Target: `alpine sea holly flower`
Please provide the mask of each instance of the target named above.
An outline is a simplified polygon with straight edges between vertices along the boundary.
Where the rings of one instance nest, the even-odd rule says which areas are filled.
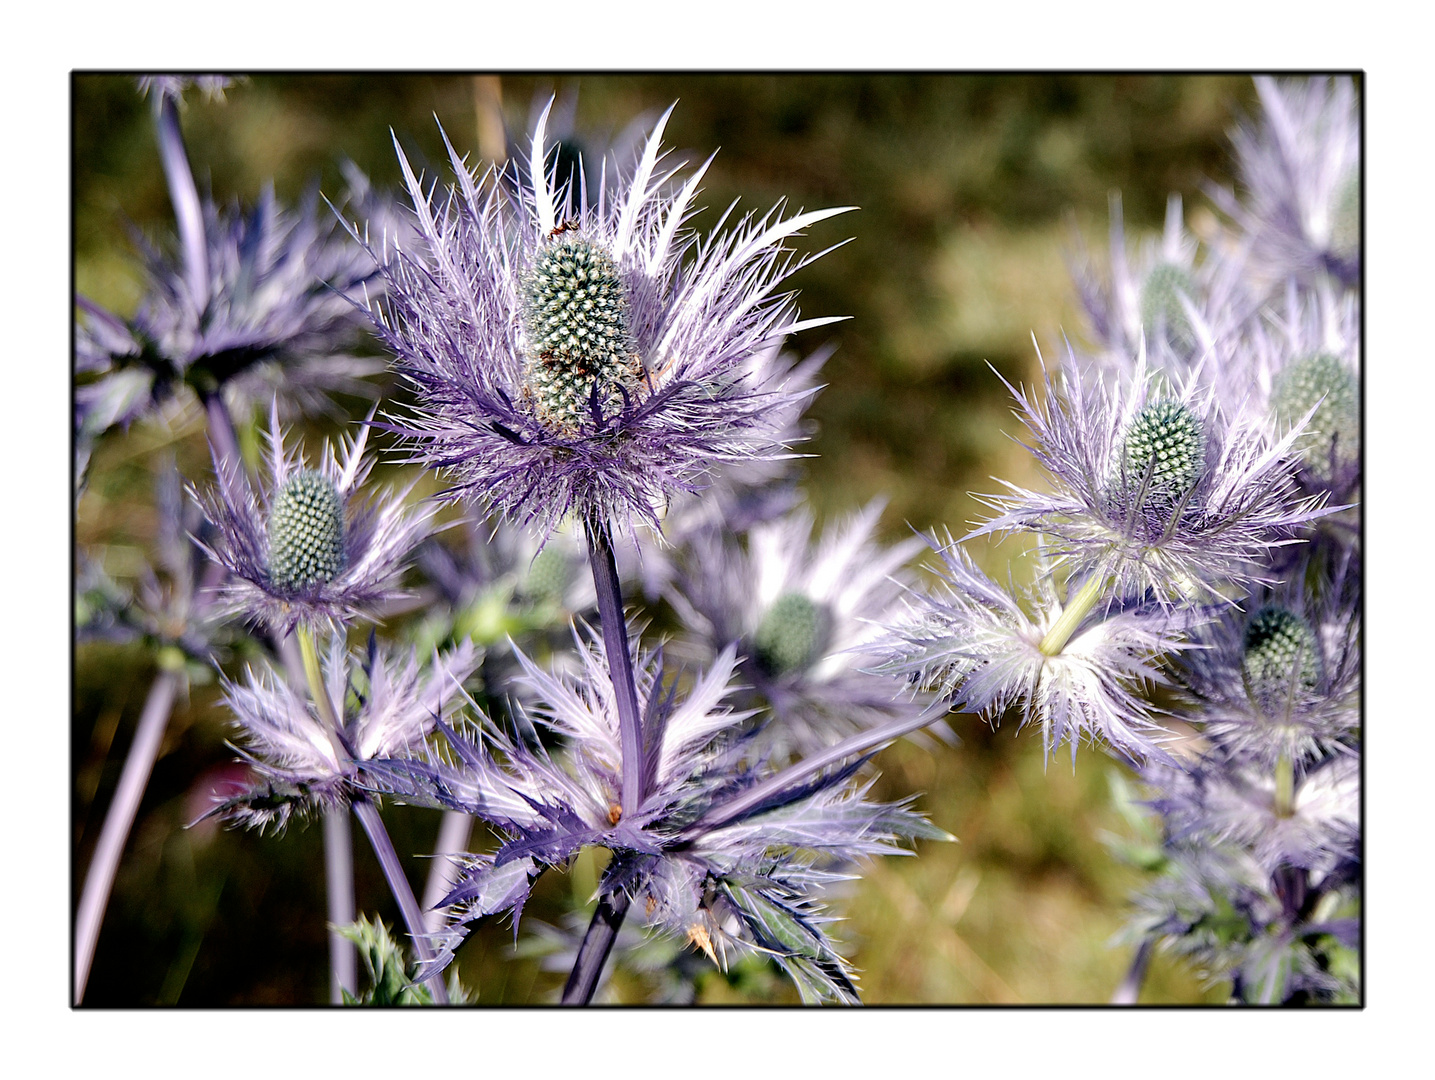
[[[905,609],[887,622],[885,635],[876,645],[882,659],[876,670],[905,678],[911,686],[944,696],[954,708],[981,714],[994,724],[1009,707],[1022,707],[1021,725],[1039,725],[1045,754],[1065,741],[1070,742],[1074,762],[1079,740],[1099,737],[1131,759],[1165,758],[1169,733],[1149,717],[1152,710],[1136,693],[1143,685],[1167,683],[1158,664],[1163,655],[1183,647],[1177,627],[1169,615],[1131,610],[1088,609],[1078,626],[1057,631],[1063,612],[1052,585],[1049,566],[1043,564],[1033,591],[1019,599],[990,580],[948,534],[944,543],[929,537],[928,542],[941,560],[936,587],[928,591],[909,590]]]
[[[1262,580],[1261,564],[1279,546],[1294,543],[1297,528],[1323,515],[1321,496],[1299,498],[1293,449],[1303,430],[1304,415],[1278,439],[1271,435],[1269,418],[1247,409],[1230,416],[1199,380],[1199,368],[1179,381],[1148,372],[1144,350],[1129,376],[1084,379],[1073,356],[1062,366],[1059,380],[1045,377],[1046,402],[1008,384],[1019,406],[1019,417],[1035,438],[1034,455],[1050,473],[1054,492],[1031,492],[1003,481],[1009,492],[985,500],[1001,513],[975,530],[970,536],[1017,530],[1044,533],[1071,576],[1095,580],[1100,594],[1136,599],[1149,593],[1166,606],[1221,597],[1223,586]]]
[[[1112,194],[1110,209],[1109,273],[1099,272],[1081,249],[1071,265],[1074,281],[1102,360],[1126,371],[1144,344],[1173,371],[1184,371],[1216,348],[1257,309],[1256,298],[1245,294],[1243,278],[1243,253],[1218,247],[1209,250],[1198,264],[1199,243],[1183,227],[1181,198],[1173,194],[1168,201],[1164,231],[1159,244],[1147,240],[1134,254],[1128,251],[1119,195]]]
[[[1248,345],[1224,374],[1230,387],[1222,391],[1227,400],[1243,392],[1264,406],[1282,432],[1309,414],[1302,440],[1294,446],[1300,463],[1297,478],[1304,489],[1344,502],[1355,496],[1361,478],[1360,315],[1356,296],[1348,294],[1337,301],[1328,290],[1302,291],[1289,282],[1283,309],[1251,328]]]
[[[884,549],[872,541],[883,503],[876,499],[856,515],[827,529],[814,545],[812,512],[802,507],[777,520],[753,525],[744,548],[727,532],[712,527],[689,538],[678,579],[665,595],[688,627],[689,635],[713,654],[734,644],[742,657],[739,668],[753,706],[771,709],[775,719],[761,726],[759,740],[777,755],[812,751],[893,716],[919,711],[922,703],[898,696],[890,680],[862,671],[870,644],[880,633],[879,621],[892,612],[901,590],[901,569],[923,545],[915,536]]]
[[[1263,111],[1259,120],[1239,126],[1232,136],[1244,201],[1225,188],[1212,188],[1210,194],[1251,240],[1252,270],[1262,273],[1269,284],[1279,287],[1291,275],[1311,284],[1327,272],[1349,288],[1359,281],[1361,258],[1360,117],[1355,90],[1349,78],[1284,80],[1261,77],[1254,80]]]
[[[225,609],[286,634],[297,626],[340,625],[347,619],[402,594],[393,586],[409,551],[426,533],[436,505],[405,506],[405,498],[413,486],[366,501],[360,492],[374,462],[363,454],[370,428],[366,422],[357,438],[342,437],[339,453],[327,442],[317,469],[308,467],[300,451],[285,451],[276,402],[271,407],[267,482],[254,489],[240,466],[229,463],[215,450],[216,486],[200,500],[218,535],[204,547],[232,575],[221,589]]]
[[[625,814],[619,801],[624,769],[617,702],[601,640],[578,640],[581,671],[571,675],[545,673],[521,655],[520,699],[536,701],[531,714],[521,706],[515,716],[520,732],[534,720],[565,739],[565,751],[551,755],[536,738],[510,736],[480,713],[471,732],[444,728],[451,754],[367,763],[365,772],[382,791],[408,802],[463,811],[493,823],[506,838],[495,854],[468,857],[457,888],[444,900],[454,918],[444,957],[464,934],[463,926],[483,916],[513,909],[515,926],[534,877],[589,844],[613,851],[601,888],[649,925],[685,940],[723,966],[729,951],[769,953],[794,979],[805,998],[856,999],[847,964],[828,938],[814,890],[845,876],[831,867],[866,856],[895,853],[898,838],[947,838],[903,806],[866,802],[866,787],[848,783],[857,765],[809,776],[769,792],[760,787],[772,774],[753,758],[751,740],[740,731],[748,714],[726,707],[737,656],[729,646],[680,698],[676,681],[666,678],[661,653],[638,653],[634,673],[646,747],[639,810]]]
[[[269,667],[249,669],[244,683],[224,682],[225,702],[232,709],[244,746],[236,748],[258,776],[247,789],[216,804],[210,812],[248,827],[283,829],[293,814],[349,802],[359,764],[370,759],[399,756],[415,751],[460,696],[462,683],[478,664],[479,652],[467,641],[421,665],[415,651],[401,658],[379,648],[372,634],[366,652],[348,653],[342,636],[334,635],[324,658],[322,687],[340,723],[336,731],[325,722],[322,711],[306,694],[296,690],[284,674]]]
[[[186,79],[159,77],[142,81],[142,89],[153,90],[160,153],[179,229],[177,252],[137,237],[146,277],[146,294],[133,318],[124,319],[80,298],[81,320],[76,332],[77,373],[83,377],[76,396],[76,429],[82,455],[91,439],[112,424],[125,424],[186,386],[207,403],[229,397],[232,404],[254,402],[282,388],[285,401],[306,410],[327,409],[330,390],[364,391],[360,377],[381,369],[376,362],[341,354],[358,335],[352,296],[376,271],[368,254],[318,215],[317,192],[310,192],[297,213],[283,210],[267,186],[251,213],[242,213],[236,205],[223,209],[199,195],[182,139],[177,106]]]
[[[1249,851],[1267,875],[1284,866],[1327,873],[1340,862],[1356,856],[1360,833],[1359,790],[1360,761],[1355,754],[1338,754],[1307,767],[1288,770],[1265,768],[1256,760],[1213,748],[1193,768],[1152,768],[1144,778],[1158,792],[1151,804],[1163,814],[1173,839],[1192,837],[1236,845]]]
[[[590,206],[587,173],[580,169],[575,183],[553,181],[543,119],[532,134],[527,184],[513,191],[492,170],[477,181],[450,145],[457,186],[444,197],[423,188],[399,151],[421,238],[415,248],[382,253],[386,298],[369,306],[378,332],[418,391],[417,406],[395,429],[408,437],[412,460],[443,470],[453,479],[452,497],[474,501],[546,533],[568,514],[622,528],[638,520],[656,525],[658,510],[672,495],[701,488],[723,464],[784,453],[781,437],[795,396],[779,375],[752,374],[747,361],[788,334],[834,320],[798,321],[780,282],[811,259],[795,257],[783,243],[841,208],[781,217],[781,207],[698,242],[685,228],[706,164],[676,190],[668,184],[676,171],[660,167],[661,120],[636,165],[610,192],[606,162],[597,183],[601,196]]]
[[[1351,742],[1360,725],[1359,616],[1333,589],[1317,600],[1288,585],[1267,595],[1258,595],[1246,601],[1246,610],[1232,609],[1192,633],[1194,647],[1180,656],[1176,678],[1194,696],[1188,718],[1202,724],[1203,737],[1230,753],[1257,763],[1269,770],[1307,766],[1327,756],[1353,753]],[[1306,578],[1300,566],[1296,581]]]

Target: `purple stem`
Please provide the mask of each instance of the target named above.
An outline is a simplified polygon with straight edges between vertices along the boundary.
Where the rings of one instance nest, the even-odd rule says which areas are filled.
[[[426,924],[431,933],[442,929],[445,921],[444,911],[438,909],[438,905],[451,890],[455,882],[459,868],[452,857],[467,849],[474,819],[464,812],[449,810],[443,814],[422,901]]]
[[[241,467],[242,461],[236,434],[230,414],[223,400],[222,389],[203,395],[203,402],[207,412],[209,438],[213,447],[218,454],[223,467],[227,469],[237,469]]]
[[[619,716],[622,758],[621,807],[623,815],[636,814],[642,799],[643,755],[639,713],[620,588],[609,525],[589,520],[585,525],[605,648]],[[562,1004],[586,1004],[590,1002],[631,901],[625,891],[601,891],[594,916],[586,933],[562,997]]]
[[[161,94],[156,123],[160,155],[177,221],[184,256],[185,274],[196,314],[202,314],[208,302],[209,287],[208,260],[202,205],[195,183],[183,140],[175,98],[167,94]]]
[[[1142,940],[1134,956],[1128,972],[1111,998],[1111,1005],[1133,1005],[1137,1004],[1141,988],[1145,980],[1154,943],[1152,938],[1148,937]]]
[[[184,676],[182,671],[164,670],[156,677],[151,687],[117,787],[88,870],[76,916],[74,1003],[79,1004],[83,997],[99,933],[121,855],[161,744],[166,724]]]
[[[601,892],[593,918],[581,944],[575,964],[565,986],[561,1000],[564,1005],[588,1005],[595,992],[605,964],[632,899],[624,890]]]
[[[757,805],[832,765],[931,724],[950,710],[946,700],[939,700],[916,716],[898,719],[852,736],[789,767],[748,789],[740,796],[712,808],[700,819],[684,831],[683,836],[689,839],[727,823]]]
[[[327,906],[331,968],[330,999],[331,1004],[344,1004],[343,991],[357,994],[357,959],[355,945],[334,928],[352,924],[355,919],[355,907],[352,856],[352,840],[348,809],[341,807],[330,807],[324,811],[324,834]]]
[[[423,916],[376,807],[366,796],[357,796],[353,803],[353,809],[367,835],[414,943],[420,962],[425,965],[434,957],[429,945]],[[440,974],[436,973],[426,980],[437,1004],[449,1005],[449,998]]]
[[[351,835],[347,810],[337,808],[325,811],[324,840],[328,922],[337,927],[354,921],[355,909]],[[329,935],[331,974],[331,1003],[342,1004],[341,988],[357,994],[357,951],[353,942],[331,929]],[[291,686],[302,696],[309,692],[301,651],[295,634],[274,634],[278,653],[288,674]],[[221,401],[217,413],[227,421],[228,414]],[[211,409],[211,417],[217,414]]]
[[[586,530],[602,630],[619,717],[622,756],[621,809],[625,816],[636,815],[642,800],[643,757],[638,704],[629,650],[628,634],[623,611],[623,601],[614,557],[611,533],[607,524],[588,521]]]

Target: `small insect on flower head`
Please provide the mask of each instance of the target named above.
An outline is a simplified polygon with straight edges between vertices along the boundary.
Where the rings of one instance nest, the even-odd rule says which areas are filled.
[[[334,625],[400,595],[393,583],[409,550],[423,537],[436,507],[430,504],[410,509],[404,502],[413,485],[364,502],[359,492],[373,464],[364,455],[368,424],[355,439],[343,441],[341,461],[332,445],[326,445],[318,468],[307,468],[298,453],[285,450],[276,404],[271,409],[269,471],[268,482],[255,491],[240,466],[215,455],[216,489],[198,498],[219,534],[206,550],[232,574],[221,590],[229,610],[286,633],[300,623],[311,626]]]
[[[444,470],[455,481],[449,492],[547,534],[568,514],[622,528],[638,519],[656,525],[661,507],[675,495],[700,489],[725,465],[785,455],[794,407],[811,398],[812,387],[790,385],[786,366],[751,363],[769,355],[786,334],[835,320],[799,320],[779,283],[811,259],[794,257],[786,243],[809,226],[843,211],[837,208],[782,217],[780,206],[699,242],[686,227],[706,164],[680,185],[662,161],[660,120],[631,169],[608,161],[597,169],[556,172],[546,134],[546,109],[532,135],[525,178],[493,172],[477,178],[449,146],[457,185],[443,198],[423,186],[398,152],[418,222],[418,238],[405,248],[380,253],[387,293],[369,309],[378,331],[419,393],[412,415],[394,419],[416,462]]]

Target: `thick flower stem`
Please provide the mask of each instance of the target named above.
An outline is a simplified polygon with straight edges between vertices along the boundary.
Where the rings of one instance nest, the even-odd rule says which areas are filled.
[[[413,941],[420,963],[425,965],[434,958],[428,943],[426,926],[420,909],[376,807],[366,796],[360,796],[353,801],[354,811],[366,833]],[[449,998],[440,973],[435,973],[426,980],[436,1004],[449,1004]]]
[[[185,274],[192,301],[198,306],[200,315],[208,302],[209,272],[202,206],[183,140],[175,97],[162,92],[156,118],[156,125],[160,154],[179,231],[184,255]]]
[[[607,960],[632,899],[624,890],[601,891],[593,918],[581,944],[576,961],[563,992],[561,1003],[565,1005],[589,1005]]]
[[[586,523],[587,537],[603,636],[619,718],[622,759],[620,806],[624,816],[636,813],[642,801],[641,779],[644,773],[640,720],[621,591],[614,555],[611,533],[607,523]]]
[[[738,797],[714,805],[697,821],[683,831],[683,839],[691,839],[717,828],[796,787],[825,769],[934,723],[950,710],[949,702],[942,698],[914,717],[903,717],[856,734],[826,749],[811,755],[743,791]]]
[[[207,414],[209,439],[226,469],[239,469],[242,465],[242,459],[232,419],[223,399],[222,390],[215,390],[201,395]]]
[[[323,683],[322,674],[312,632],[308,627],[301,624],[297,628],[297,636],[300,646],[304,671],[309,691],[322,720],[329,731],[332,741],[340,729],[340,724],[332,702]]]
[[[347,808],[335,806],[324,811],[324,833],[327,909],[328,914],[331,975],[330,1000],[332,1004],[343,1004],[343,991],[357,994],[357,958],[354,944],[336,929],[351,924],[355,918],[355,909],[350,821]]]
[[[79,1004],[83,997],[104,913],[113,884],[119,860],[160,747],[165,727],[184,676],[182,671],[162,670],[151,687],[117,787],[87,873],[76,916],[74,1003]]]
[[[1137,1004],[1140,992],[1145,979],[1154,945],[1154,938],[1146,937],[1140,942],[1127,973],[1111,998],[1111,1005],[1132,1005]]]
[[[325,811],[324,837],[328,920],[332,928],[352,923],[355,914],[352,843],[347,810],[335,807]],[[324,721],[324,725],[340,762],[348,756],[338,737],[332,704],[322,683],[312,633],[302,626],[295,635],[284,635],[277,644],[289,672],[290,682],[297,689],[306,685]],[[342,990],[357,993],[357,956],[354,944],[331,928],[329,932],[331,976],[331,1003],[342,1004]]]
[[[422,900],[427,925],[431,933],[441,929],[445,921],[443,910],[437,910],[440,903],[454,886],[459,868],[454,861],[454,856],[467,849],[474,819],[462,811],[447,810],[443,813]]]
[[[1099,571],[1091,574],[1075,595],[1070,597],[1067,605],[1040,644],[1038,649],[1046,656],[1056,656],[1062,651],[1085,617],[1102,597],[1110,583],[1110,576]]]
[[[1293,763],[1289,755],[1282,753],[1277,760],[1275,772],[1274,795],[1274,811],[1278,817],[1287,818],[1293,814],[1294,792],[1294,770]]]

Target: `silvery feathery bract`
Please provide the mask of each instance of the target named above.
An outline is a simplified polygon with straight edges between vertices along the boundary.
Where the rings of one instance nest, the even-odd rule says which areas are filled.
[[[1199,369],[1180,380],[1147,371],[1144,351],[1128,373],[1084,377],[1072,355],[1062,365],[1058,379],[1045,378],[1045,401],[1010,385],[1021,419],[1036,440],[1031,452],[1050,474],[1053,492],[1030,491],[1003,481],[1009,492],[984,499],[1000,514],[977,528],[970,536],[1019,530],[1044,533],[1054,554],[1073,576],[1100,575],[1111,578],[1115,595],[1125,598],[1151,597],[1167,606],[1219,597],[1224,584],[1243,585],[1264,577],[1258,564],[1276,547],[1294,542],[1297,528],[1323,515],[1320,497],[1300,497],[1293,449],[1307,419],[1304,415],[1278,439],[1267,416],[1247,410],[1228,416],[1213,392],[1198,381]]]
[[[1100,738],[1132,759],[1166,758],[1167,731],[1151,719],[1152,708],[1138,695],[1143,687],[1168,682],[1159,667],[1162,655],[1182,647],[1178,624],[1161,611],[1113,610],[1098,604],[1055,650],[1044,649],[1063,610],[1055,594],[1048,562],[1039,560],[1036,586],[1021,599],[989,579],[949,536],[927,540],[941,560],[935,588],[909,591],[904,608],[888,620],[884,635],[873,644],[881,659],[876,670],[902,677],[911,686],[944,696],[955,708],[980,714],[995,723],[1013,705],[1022,708],[1021,723],[1039,725],[1045,753],[1069,740],[1074,761],[1079,741]]]
[[[422,746],[425,737],[460,695],[462,683],[478,664],[479,652],[467,641],[421,665],[415,651],[402,658],[380,648],[371,634],[366,652],[349,653],[341,636],[335,634],[323,659],[322,684],[341,726],[337,731],[329,727],[308,695],[295,689],[283,673],[267,666],[249,670],[243,683],[225,681],[225,703],[232,709],[243,745],[237,748],[256,775],[248,789],[219,803],[209,812],[247,827],[283,829],[293,815],[349,800],[360,762],[412,752]]]
[[[360,490],[374,462],[363,454],[370,428],[365,424],[357,437],[342,439],[339,453],[327,442],[317,469],[308,467],[300,450],[286,451],[276,403],[271,407],[267,479],[255,490],[240,464],[228,462],[215,450],[216,487],[198,497],[218,533],[205,548],[232,575],[221,588],[225,609],[284,633],[298,626],[341,625],[345,619],[399,595],[394,582],[411,548],[426,534],[435,505],[406,506],[405,498],[412,487],[365,500]]]
[[[444,194],[423,187],[399,151],[421,238],[412,247],[381,252],[386,298],[369,306],[377,331],[418,393],[416,407],[394,425],[406,437],[413,461],[444,470],[454,483],[450,493],[547,532],[569,513],[622,528],[635,521],[656,522],[656,513],[671,496],[701,487],[722,464],[781,454],[794,394],[810,397],[811,389],[789,390],[785,371],[750,370],[749,360],[790,333],[834,320],[797,321],[788,294],[775,291],[785,278],[804,264],[783,243],[841,208],[781,217],[781,209],[743,217],[729,233],[716,232],[700,242],[685,228],[706,164],[678,187],[659,150],[665,116],[649,137],[636,166],[611,185],[608,161],[595,179],[581,168],[555,184],[543,117],[533,132],[525,185],[505,185],[492,170],[477,180],[449,146],[457,186]]]
[[[473,726],[443,728],[449,750],[417,758],[369,762],[364,770],[379,790],[408,802],[463,811],[496,825],[505,839],[495,854],[468,856],[456,889],[443,901],[453,916],[452,931],[438,943],[445,962],[472,920],[512,909],[516,923],[535,876],[590,844],[613,851],[601,885],[605,894],[621,893],[632,906],[632,915],[656,930],[680,936],[723,966],[730,951],[767,953],[789,973],[806,999],[856,1000],[850,971],[828,936],[818,895],[823,886],[843,878],[839,865],[866,856],[897,853],[899,838],[948,838],[902,805],[871,803],[852,776],[863,760],[823,772],[836,758],[776,775],[756,757],[742,727],[748,714],[726,708],[737,654],[730,646],[680,694],[659,653],[637,652],[634,666],[643,730],[639,810],[625,815],[619,802],[624,768],[617,703],[600,639],[578,638],[579,672],[548,674],[519,653],[525,674],[516,682],[520,702],[513,735],[479,712]],[[565,739],[563,751],[547,751],[530,721]]]
[[[1249,240],[1251,268],[1270,287],[1281,288],[1291,276],[1311,285],[1327,273],[1349,288],[1359,283],[1361,260],[1360,118],[1354,87],[1349,78],[1286,80],[1258,77],[1255,81],[1262,108],[1260,118],[1242,125],[1231,135],[1245,198],[1239,201],[1231,191],[1213,187],[1209,194],[1232,218]]]
[[[902,568],[924,544],[914,536],[885,549],[872,540],[883,506],[876,499],[863,510],[826,528],[814,543],[812,512],[803,506],[778,519],[752,525],[743,544],[728,531],[712,526],[688,537],[676,579],[665,594],[687,628],[689,638],[711,655],[733,644],[739,649],[741,679],[749,688],[738,699],[774,714],[757,737],[777,754],[810,752],[889,718],[918,711],[926,703],[899,696],[891,680],[861,670],[872,658],[868,649],[902,590]]]

